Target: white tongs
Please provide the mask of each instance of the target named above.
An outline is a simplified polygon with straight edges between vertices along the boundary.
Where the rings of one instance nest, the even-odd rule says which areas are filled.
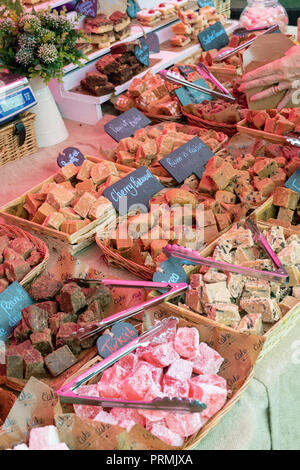
[[[206,88],[184,79],[177,73],[166,70],[161,70],[163,71],[158,72],[161,77],[166,80],[195,90],[203,93],[213,97],[213,98],[220,99],[233,103],[235,102],[235,98],[230,94],[226,94],[222,93]]]
[[[123,357],[134,351],[137,347],[146,347],[150,345],[160,344],[163,338],[167,336],[169,330],[175,329],[178,319],[174,317],[170,317],[163,320],[158,324],[114,353],[110,356],[94,366],[58,390],[57,393],[62,403],[80,404],[93,406],[125,408],[143,409],[161,411],[181,413],[198,413],[206,409],[206,405],[197,400],[185,398],[169,398],[171,397],[156,398],[151,401],[135,401],[97,397],[91,397],[83,395],[78,391],[79,387],[85,384],[100,374]]]

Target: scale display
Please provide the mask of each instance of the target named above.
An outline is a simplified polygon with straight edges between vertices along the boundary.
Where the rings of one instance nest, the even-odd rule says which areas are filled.
[[[18,94],[15,96],[13,96],[7,99],[1,103],[1,107],[4,112],[10,111],[12,109],[17,108],[25,104],[25,101],[22,95]]]
[[[0,74],[0,125],[8,122],[15,118],[16,116],[35,105],[36,101],[27,79],[16,75],[6,74]]]

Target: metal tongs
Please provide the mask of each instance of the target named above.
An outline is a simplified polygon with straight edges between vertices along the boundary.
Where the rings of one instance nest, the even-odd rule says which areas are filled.
[[[161,322],[108,357],[68,383],[58,390],[57,393],[62,403],[67,403],[106,407],[130,408],[182,413],[198,413],[206,409],[206,405],[197,400],[185,398],[172,398],[168,397],[160,398],[156,398],[151,401],[134,401],[97,397],[88,397],[75,392],[80,387],[97,376],[116,362],[123,357],[134,351],[137,347],[145,347],[151,344],[159,343],[162,335],[166,336],[169,330],[174,328],[178,322],[178,318],[171,317],[162,320]]]
[[[224,87],[208,69],[203,63],[198,63],[196,66],[196,70],[200,76],[201,75],[204,79],[210,80],[220,91],[226,95],[231,96],[232,96],[230,92]]]
[[[248,47],[254,42],[255,42],[257,38],[263,36],[263,35],[272,33],[278,29],[278,25],[273,25],[256,37],[249,40],[231,50],[227,50],[220,53],[213,58],[213,62],[215,62],[219,63],[225,60],[234,55],[238,52]]]
[[[300,136],[292,135],[290,134],[286,136],[285,139],[287,143],[293,146],[300,148]]]
[[[164,289],[168,289],[168,291],[157,297],[153,298],[138,305],[117,313],[98,322],[92,322],[92,325],[82,328],[73,333],[69,338],[74,338],[81,343],[92,337],[116,323],[134,316],[142,312],[146,309],[157,305],[165,300],[169,300],[185,292],[189,287],[189,285],[185,283],[171,284],[173,283],[157,282],[129,281],[105,279],[101,280],[97,279],[69,278],[64,283],[75,282],[81,285],[97,284],[114,287],[139,288],[143,288],[153,290]]]
[[[177,84],[191,88],[215,98],[222,99],[229,102],[234,103],[236,99],[230,94],[226,94],[215,91],[209,89],[188,81],[183,78],[177,73],[166,70],[161,70],[163,71],[158,72],[161,77],[166,80]]]
[[[248,219],[246,222],[246,227],[251,231],[254,241],[261,246],[276,267],[276,271],[263,271],[222,262],[209,259],[202,257],[198,252],[191,249],[175,245],[167,245],[163,251],[168,257],[172,257],[182,260],[186,263],[197,264],[243,275],[282,283],[287,283],[289,279],[289,275],[276,255],[259,230],[256,224],[252,220]]]

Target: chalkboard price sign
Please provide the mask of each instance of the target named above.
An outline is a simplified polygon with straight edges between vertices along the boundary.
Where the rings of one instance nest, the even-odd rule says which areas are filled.
[[[0,341],[6,341],[12,333],[15,327],[17,326],[21,319],[21,310],[24,308],[34,304],[34,302],[23,287],[17,282],[14,282],[0,294]]]
[[[99,355],[104,359],[108,357],[139,336],[136,329],[129,323],[121,322],[117,322],[111,329],[111,334],[106,334],[99,337],[97,341],[97,347]]]
[[[212,1],[214,0],[198,0],[198,6],[201,8],[208,6],[214,8],[215,6],[214,2]]]
[[[98,4],[98,0],[79,0],[76,5],[75,8],[76,11],[88,17],[93,17],[94,19],[97,15]]]
[[[126,176],[116,183],[105,189],[104,196],[111,201],[113,205],[120,215],[124,215],[134,206],[141,205],[146,206],[149,210],[149,201],[152,196],[164,188],[162,184],[158,180],[149,170],[147,167],[143,166]]]
[[[201,45],[204,51],[208,51],[214,49],[218,50],[228,45],[229,43],[229,39],[227,34],[223,26],[220,22],[217,22],[197,35]]]
[[[197,135],[196,137],[191,140],[174,151],[167,156],[160,160],[160,163],[163,167],[178,183],[182,183],[185,179],[194,174],[199,178],[201,178],[203,174],[205,166],[209,159],[215,155],[210,149]]]
[[[138,110],[136,108],[132,108],[111,121],[104,125],[105,130],[112,138],[118,142],[125,138],[133,136],[136,131],[149,125],[152,122]]]
[[[285,187],[290,189],[298,193],[300,197],[300,165],[297,170],[296,170],[285,184]]]

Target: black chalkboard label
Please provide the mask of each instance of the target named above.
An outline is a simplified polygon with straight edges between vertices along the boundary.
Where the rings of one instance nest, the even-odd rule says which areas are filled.
[[[125,138],[133,136],[136,131],[149,125],[152,122],[138,110],[135,108],[131,108],[131,109],[122,114],[108,123],[103,126],[105,130],[112,138],[118,142]]]
[[[151,197],[163,189],[165,188],[152,173],[151,173],[147,167],[143,166],[126,176],[116,183],[105,189],[104,196],[111,201],[114,207],[119,213],[121,216],[127,214],[130,209],[133,209],[133,206],[146,206],[149,210],[149,201]]]
[[[153,282],[181,283],[188,283],[187,275],[181,264],[177,262],[174,258],[171,258],[161,263],[159,269],[153,276]],[[166,291],[162,289],[157,290],[162,293]]]
[[[209,159],[215,155],[210,149],[200,138],[197,136],[174,151],[167,156],[160,160],[160,163],[163,167],[178,183],[182,183],[185,179],[194,174],[199,178],[201,178],[203,174],[205,166]]]
[[[300,165],[298,168],[292,175],[285,184],[285,187],[290,189],[298,193],[300,197]]]
[[[97,341],[97,349],[100,356],[105,359],[133,340],[138,337],[138,332],[130,323],[120,322],[114,325],[111,329],[111,334],[106,334],[99,337]]]
[[[97,15],[98,4],[98,0],[79,0],[76,5],[75,8],[76,11],[86,16],[95,18]]]
[[[214,0],[198,0],[198,6],[201,8],[208,6],[211,7],[213,7],[214,9],[215,5],[213,1]]]
[[[61,168],[71,163],[72,163],[77,167],[81,166],[85,160],[84,156],[81,151],[77,148],[73,147],[69,147],[65,149],[64,149],[62,153],[60,153],[57,159],[58,166]]]
[[[213,97],[200,91],[184,86],[175,90],[175,93],[177,97],[180,101],[182,106],[185,106],[191,103],[198,104],[202,103],[205,99],[209,101],[213,100]],[[204,88],[210,89],[209,88],[204,79],[202,78],[192,83],[194,83]]]
[[[13,283],[0,294],[0,341],[6,341],[12,333],[15,328],[21,320],[21,310],[24,308],[34,304],[34,302],[23,287],[16,281]]]
[[[229,43],[229,39],[227,34],[223,26],[220,22],[217,22],[197,35],[201,45],[204,51],[208,51],[214,49],[218,50],[228,45]]]
[[[146,34],[146,37],[143,37],[138,40],[142,43],[140,44],[146,43],[149,49],[149,53],[159,53],[160,51],[160,44],[158,35],[155,32],[151,32]]]

